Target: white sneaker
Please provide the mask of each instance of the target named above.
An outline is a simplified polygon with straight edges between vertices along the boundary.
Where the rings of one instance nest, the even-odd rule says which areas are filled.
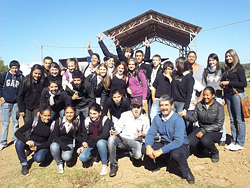
[[[103,165],[101,170],[100,175],[103,176],[107,174],[108,172],[108,167],[105,165]]]
[[[0,145],[0,151],[4,149],[4,148],[8,146],[6,145]]]
[[[235,146],[230,149],[232,151],[244,150],[242,149],[245,147],[238,145],[240,144],[235,144],[237,145],[233,145]]]
[[[63,164],[61,164],[57,165],[57,167],[58,173],[63,174],[64,173]]]
[[[236,143],[232,142],[230,144],[225,147],[225,149],[231,150],[231,148],[234,148],[235,144]]]

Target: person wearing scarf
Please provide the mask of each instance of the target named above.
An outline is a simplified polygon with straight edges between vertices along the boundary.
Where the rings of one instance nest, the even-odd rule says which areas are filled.
[[[77,153],[79,154],[79,158],[82,163],[86,162],[92,158],[94,152],[95,154],[97,150],[100,155],[102,164],[102,168],[100,174],[101,175],[105,175],[108,173],[108,169],[107,164],[108,166],[107,149],[107,141],[109,137],[109,132],[111,127],[111,123],[113,123],[106,117],[108,116],[102,116],[101,106],[99,104],[95,103],[94,102],[89,109],[89,117],[87,117],[82,125],[81,130],[77,136],[77,139],[82,141],[80,141],[81,146],[78,148]]]
[[[45,104],[49,105],[52,109],[51,119],[56,120],[59,116],[62,117],[63,117],[65,107],[70,105],[71,104],[71,100],[70,98],[65,91],[61,92],[59,89],[59,83],[55,80],[50,80],[48,88],[44,88],[42,92],[40,101],[40,105],[44,105]]]

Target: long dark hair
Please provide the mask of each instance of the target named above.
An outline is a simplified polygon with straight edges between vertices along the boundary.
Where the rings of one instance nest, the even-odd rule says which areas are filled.
[[[210,65],[209,63],[209,59],[211,58],[216,60],[217,61],[215,75],[216,77],[219,71],[220,69],[221,71],[219,64],[219,59],[217,55],[218,54],[212,53],[208,56],[207,61],[207,65],[205,69],[204,70],[203,75],[202,75],[205,82],[207,85],[207,77],[209,70]]]
[[[138,64],[135,60],[134,58],[130,58],[128,61],[128,65],[129,67],[129,62],[132,61],[135,63],[135,67],[133,71],[131,71],[128,67],[129,73],[129,77],[136,76],[139,74],[139,68]]]
[[[42,92],[43,89],[45,85],[45,80],[44,69],[41,65],[37,64],[35,64],[31,69],[30,74],[26,76],[24,80],[23,79],[23,84],[29,89],[34,90],[34,88],[33,75],[32,75],[34,70],[36,70],[36,69],[41,71],[41,76],[37,82],[37,86],[36,88],[38,92]]]

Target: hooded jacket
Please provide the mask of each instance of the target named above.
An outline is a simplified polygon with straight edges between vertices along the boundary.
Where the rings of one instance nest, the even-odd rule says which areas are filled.
[[[11,71],[3,73],[1,76],[0,87],[0,97],[3,97],[6,103],[16,103],[17,101],[18,91],[21,84],[21,82],[23,78],[22,71],[19,70],[16,75],[13,75],[11,72]]]

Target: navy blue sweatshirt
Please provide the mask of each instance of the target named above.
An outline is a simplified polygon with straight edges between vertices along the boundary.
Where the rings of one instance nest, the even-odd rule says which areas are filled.
[[[16,75],[12,75],[11,71],[3,73],[1,76],[0,87],[0,98],[3,97],[6,103],[16,103],[17,101],[17,99],[19,87],[23,78],[22,71],[19,70]]]

